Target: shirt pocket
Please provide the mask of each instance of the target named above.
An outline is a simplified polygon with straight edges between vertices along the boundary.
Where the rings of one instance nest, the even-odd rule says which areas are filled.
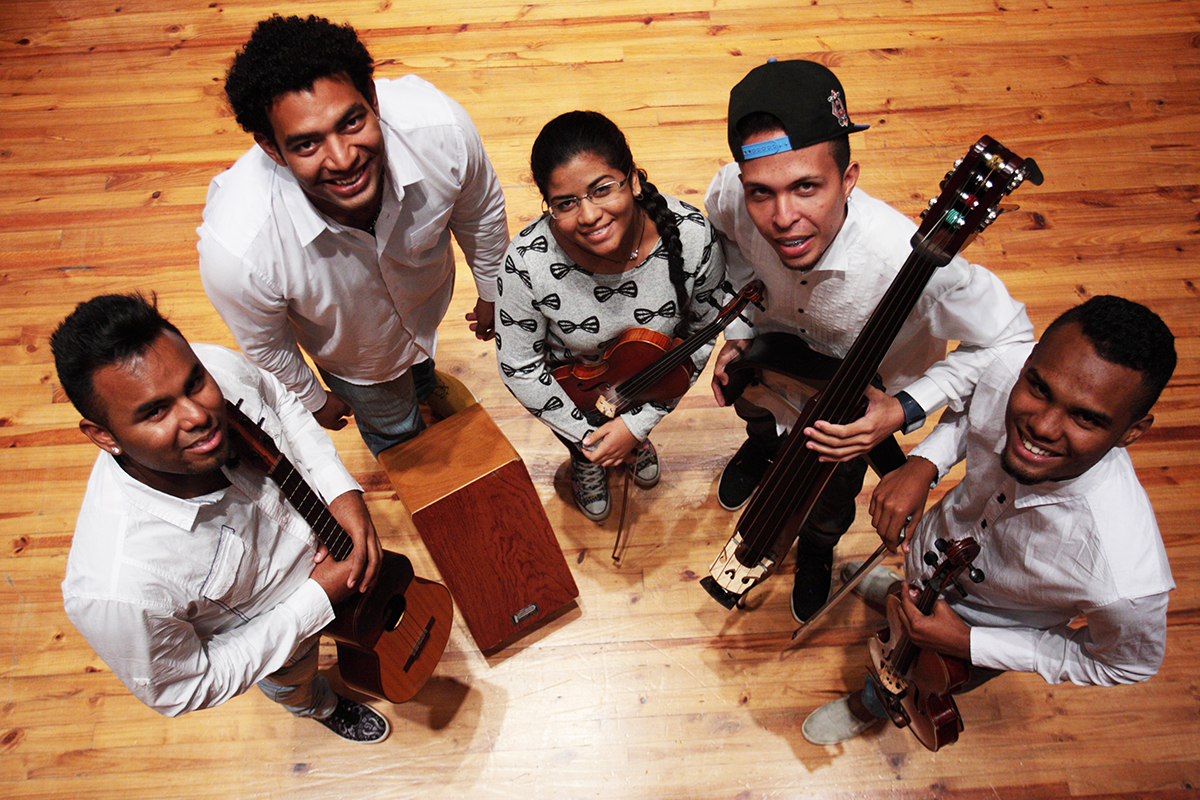
[[[244,593],[245,587],[239,587],[237,579],[243,568],[247,553],[246,544],[230,526],[222,526],[218,543],[208,573],[199,591],[202,597],[228,607],[233,607],[246,598],[236,596]]]

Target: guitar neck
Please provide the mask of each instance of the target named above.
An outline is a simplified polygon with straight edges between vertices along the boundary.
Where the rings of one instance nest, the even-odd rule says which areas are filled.
[[[239,455],[264,471],[280,488],[290,503],[310,526],[314,533],[336,561],[345,559],[353,548],[353,540],[341,526],[318,495],[309,485],[297,469],[264,431],[241,410],[240,405],[227,401],[226,406],[229,431]]]
[[[281,455],[268,474],[279,486],[289,501],[310,526],[315,534],[336,561],[344,560],[350,553],[353,548],[353,542],[350,536],[340,525],[316,492],[311,488],[293,464],[285,456]]]

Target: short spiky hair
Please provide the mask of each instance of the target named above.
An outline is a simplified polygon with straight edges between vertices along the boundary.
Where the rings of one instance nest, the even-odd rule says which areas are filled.
[[[363,97],[369,101],[373,96],[373,59],[350,25],[336,25],[323,18],[311,15],[306,19],[296,16],[282,17],[277,14],[260,22],[243,48],[235,57],[226,77],[225,92],[238,122],[245,131],[275,140],[266,110],[277,98],[290,92],[311,90],[317,79],[345,73]]]
[[[101,295],[79,304],[73,312],[65,318],[51,336],[50,343],[60,384],[77,411],[86,419],[107,425],[102,404],[96,396],[93,379],[95,372],[104,367],[124,362],[146,351],[166,330],[182,336],[177,328],[158,311],[154,294],[149,301],[140,292],[124,295]]]
[[[1093,297],[1082,304],[1069,309],[1052,322],[1042,336],[1043,341],[1054,331],[1068,324],[1078,324],[1098,355],[1105,360],[1141,373],[1143,388],[1140,405],[1132,411],[1134,422],[1147,415],[1172,375],[1177,361],[1173,334],[1159,316],[1143,305],[1117,296],[1102,295]]]

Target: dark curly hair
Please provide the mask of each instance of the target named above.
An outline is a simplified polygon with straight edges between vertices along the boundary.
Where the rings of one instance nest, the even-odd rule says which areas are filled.
[[[350,25],[336,25],[323,18],[311,15],[305,19],[297,16],[283,17],[277,14],[259,22],[247,43],[235,57],[226,77],[225,91],[238,123],[248,132],[275,140],[267,112],[272,102],[286,93],[311,90],[317,79],[345,73],[362,96],[369,101],[374,97],[373,78],[373,59]]]
[[[631,150],[624,135],[616,124],[600,113],[593,111],[572,111],[558,116],[545,125],[534,142],[531,153],[531,173],[543,199],[548,202],[548,186],[552,172],[582,153],[596,154],[618,172],[627,176],[635,165]],[[676,215],[670,210],[664,197],[648,179],[645,170],[637,169],[642,192],[635,200],[655,224],[667,255],[669,277],[675,289],[681,319],[686,319],[689,300],[685,286],[683,251]]]
[[[77,411],[86,419],[102,424],[107,424],[102,405],[96,395],[93,380],[95,372],[104,367],[123,363],[147,351],[163,332],[169,331],[182,336],[179,330],[158,311],[156,297],[152,294],[148,301],[141,293],[101,295],[80,304],[64,319],[50,337],[50,343],[60,384]]]
[[[1100,357],[1109,362],[1142,373],[1141,405],[1134,409],[1133,420],[1138,421],[1147,415],[1171,377],[1177,361],[1173,334],[1159,316],[1143,305],[1117,296],[1099,295],[1066,311],[1049,325],[1041,338],[1045,341],[1051,333],[1068,324],[1077,324]]]

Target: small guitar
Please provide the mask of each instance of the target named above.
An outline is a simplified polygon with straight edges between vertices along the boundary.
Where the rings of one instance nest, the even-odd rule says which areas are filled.
[[[920,742],[932,751],[956,741],[964,726],[951,692],[965,683],[970,676],[970,665],[958,659],[920,648],[913,643],[893,614],[888,614],[889,627],[882,630],[869,642],[870,660],[869,668],[883,690],[881,698],[892,720],[898,727],[909,727]],[[978,583],[984,580],[983,572],[970,566],[981,548],[970,536],[950,543],[940,539],[934,543],[945,556],[939,565],[937,553],[925,553],[924,562],[937,568],[915,601],[919,610],[927,616],[931,614],[935,603],[947,586],[954,583],[962,594],[967,594],[955,579],[965,569],[972,581]]]
[[[649,401],[667,402],[682,396],[690,388],[693,365],[690,359],[695,352],[711,341],[734,320],[749,303],[761,303],[763,290],[761,281],[753,281],[722,309],[716,318],[685,340],[674,339],[657,331],[641,328],[628,329],[608,349],[600,361],[594,364],[574,363],[557,366],[551,373],[567,395],[592,424],[599,425],[618,416],[637,404]]]
[[[1043,176],[1032,159],[1022,159],[987,136],[981,138],[946,176],[940,196],[931,201],[912,240],[913,250],[850,348],[820,391],[805,403],[781,449],[739,519],[733,535],[716,558],[700,585],[725,608],[733,608],[750,588],[770,574],[804,524],[837,466],[823,461],[808,446],[803,430],[821,419],[844,425],[860,417],[865,406],[864,396],[886,354],[936,269],[946,264],[1001,212],[998,203],[1026,180],[1040,185]]]
[[[347,686],[397,704],[411,699],[430,676],[446,647],[452,623],[453,607],[449,592],[443,585],[417,577],[407,556],[385,550],[377,581],[367,593],[358,593],[335,606],[336,619],[323,632],[337,642],[339,673]],[[266,473],[276,483],[336,561],[344,560],[353,549],[353,542],[316,493],[266,433],[235,405],[227,402],[228,426],[235,453]]]

